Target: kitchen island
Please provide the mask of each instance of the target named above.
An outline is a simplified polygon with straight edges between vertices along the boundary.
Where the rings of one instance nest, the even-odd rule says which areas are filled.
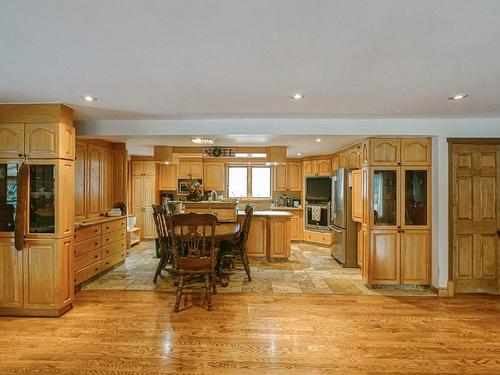
[[[289,212],[284,211],[256,210],[253,216],[247,246],[247,252],[248,256],[263,257],[267,257],[271,259],[286,259],[290,256],[291,248],[291,218],[294,216]],[[245,216],[245,212],[238,212],[238,221],[243,222]]]

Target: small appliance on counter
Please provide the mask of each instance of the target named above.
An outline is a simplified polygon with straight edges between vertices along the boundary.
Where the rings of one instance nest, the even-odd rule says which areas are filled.
[[[293,199],[292,201],[292,205],[295,209],[296,208],[300,207],[300,199]]]

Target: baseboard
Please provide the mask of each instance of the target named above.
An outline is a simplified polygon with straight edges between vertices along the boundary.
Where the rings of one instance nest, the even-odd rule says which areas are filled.
[[[450,291],[449,284],[448,282],[448,287],[441,287],[437,288],[437,287],[431,285],[430,288],[430,290],[440,297],[452,297],[453,295],[453,291],[450,295]]]

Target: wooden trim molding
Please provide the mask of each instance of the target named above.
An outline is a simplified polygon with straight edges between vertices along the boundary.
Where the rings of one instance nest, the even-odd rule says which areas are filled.
[[[500,144],[500,138],[447,138],[447,142],[451,144]]]

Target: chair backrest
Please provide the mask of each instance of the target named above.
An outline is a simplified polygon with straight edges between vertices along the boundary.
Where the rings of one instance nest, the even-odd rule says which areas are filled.
[[[240,248],[242,251],[246,251],[246,243],[248,239],[250,227],[253,216],[254,209],[255,205],[252,203],[248,203],[245,208],[245,217],[242,229],[241,228],[240,239]]]
[[[168,231],[168,215],[166,210],[163,206],[159,205],[152,205],[153,215],[154,220],[156,227],[161,249],[162,251],[166,250],[169,245],[170,241]]]
[[[204,265],[209,268],[214,265],[216,250],[215,234],[216,232],[217,216],[210,214],[203,214],[190,213],[186,214],[176,214],[171,216],[169,221],[173,244],[172,248],[175,265],[181,270],[198,269]]]

